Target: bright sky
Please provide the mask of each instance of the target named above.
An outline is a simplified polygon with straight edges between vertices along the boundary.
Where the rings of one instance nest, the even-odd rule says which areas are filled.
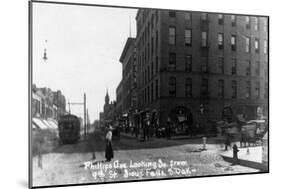
[[[39,3],[33,3],[33,82],[38,87],[48,87],[54,90],[61,90],[68,102],[68,98],[72,102],[83,102],[83,93],[87,93],[87,105],[91,122],[99,118],[99,112],[103,110],[104,99],[107,87],[108,89],[111,101],[116,99],[116,89],[122,77],[122,67],[119,59],[126,41],[130,34],[129,23],[131,19],[131,36],[135,38],[136,30],[135,18],[137,10],[133,9],[88,6],[66,5]],[[83,117],[83,106],[71,106],[71,112],[79,116]],[[46,47],[48,60],[45,62],[42,60],[44,49]]]

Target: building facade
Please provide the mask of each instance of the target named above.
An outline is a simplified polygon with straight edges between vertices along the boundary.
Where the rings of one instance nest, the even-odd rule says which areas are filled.
[[[66,112],[66,101],[65,97],[61,92],[59,89],[58,91],[54,91],[53,94],[53,103],[57,110],[57,112],[56,110],[57,114],[56,117],[59,118],[60,116],[65,114]]]
[[[105,113],[101,112],[99,114],[99,127],[103,127],[104,125],[104,114]]]
[[[135,126],[134,115],[135,112],[137,112],[137,72],[136,51],[136,42],[135,44],[136,39],[134,38],[129,37],[126,42],[123,50],[119,60],[122,63],[122,96],[120,96],[120,88],[121,86],[119,86],[119,99],[118,99],[117,100],[117,104],[120,104],[120,100],[122,103],[122,114],[119,120],[119,125],[122,125],[127,128]],[[117,93],[117,99],[118,95]]]
[[[178,127],[179,132],[187,127],[195,127],[208,131],[211,122],[226,119],[230,121],[236,120],[237,116],[241,115],[246,119],[255,119],[268,116],[268,24],[267,17],[224,14],[145,9],[139,9],[136,17],[137,27],[136,47],[137,51],[137,87],[138,109],[149,111],[152,118],[158,126],[166,125],[168,118]]]
[[[122,81],[124,80],[121,80],[117,88],[116,89],[116,116],[120,118],[121,116],[122,118],[123,112],[123,83]]]
[[[59,119],[59,116],[64,115],[66,112],[66,107],[65,98],[63,94],[59,91],[54,92],[50,89],[45,87],[46,88],[38,88],[34,85],[33,84],[32,91],[32,117],[39,117],[44,119],[51,118],[57,120]]]
[[[131,111],[136,109],[137,107],[137,97],[136,93],[137,83],[137,77],[136,79],[137,70],[136,53],[135,38],[128,38],[123,50],[123,51],[119,60],[122,64],[122,103],[123,101],[122,110],[123,114],[127,114]]]
[[[114,101],[110,101],[110,98],[107,90],[105,97],[105,101],[103,109],[103,112],[100,112],[100,120],[103,126],[105,126],[109,124],[112,124],[115,119],[116,115],[116,102]]]

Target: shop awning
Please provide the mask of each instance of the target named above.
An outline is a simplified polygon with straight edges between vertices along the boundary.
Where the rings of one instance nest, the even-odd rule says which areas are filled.
[[[265,120],[251,120],[246,123],[265,123]]]
[[[53,127],[51,128],[58,129],[58,125],[56,121],[53,119],[49,119],[47,120],[49,124],[50,125]]]
[[[32,123],[41,129],[49,129],[49,128],[45,123],[40,120],[42,119],[36,118],[32,118]]]
[[[47,125],[49,129],[55,129],[47,120],[43,119],[42,121],[46,124],[44,125]]]

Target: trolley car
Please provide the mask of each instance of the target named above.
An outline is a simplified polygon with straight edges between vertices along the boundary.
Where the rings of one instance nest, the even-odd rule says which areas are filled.
[[[66,115],[61,116],[58,122],[59,133],[60,143],[63,144],[72,143],[76,143],[79,141],[80,137],[80,121],[78,117],[74,115],[70,114]]]

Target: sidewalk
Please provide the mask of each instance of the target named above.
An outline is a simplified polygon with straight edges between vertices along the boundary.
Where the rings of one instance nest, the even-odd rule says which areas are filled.
[[[236,162],[238,164],[249,167],[257,169],[264,171],[266,171],[268,170],[268,166],[262,162],[262,146],[257,146],[255,147],[251,147],[239,148],[238,157],[238,162]],[[231,150],[227,150],[229,151],[222,152],[221,155],[223,158],[225,160],[232,163],[235,163],[235,160],[233,158],[233,151]]]
[[[216,138],[216,135],[212,134],[213,135],[204,135],[200,134],[202,135],[188,136],[185,135],[173,136],[169,139],[172,140],[179,140],[194,139],[202,139],[202,137],[212,138]],[[120,132],[120,136],[125,136],[125,137],[137,139],[135,136],[135,134],[133,135],[130,133],[128,133]],[[156,140],[159,139],[161,140],[166,139],[168,138],[164,137],[160,137],[162,138],[156,137],[155,136],[153,137],[149,138],[153,140],[156,139]],[[142,140],[143,137],[140,134],[138,137],[139,140]]]

